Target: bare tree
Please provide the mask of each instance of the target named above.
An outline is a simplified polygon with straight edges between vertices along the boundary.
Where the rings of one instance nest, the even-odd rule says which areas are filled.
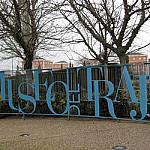
[[[38,50],[46,50],[46,49],[50,50],[51,47],[56,47],[55,42],[52,42],[56,39],[54,38],[59,38],[58,35],[59,35],[57,31],[58,30],[55,25],[54,21],[56,18],[57,14],[56,12],[58,8],[61,4],[59,3],[55,6],[52,0],[0,0],[0,52],[2,52],[2,55],[3,59],[8,59],[13,57],[17,57],[22,58],[25,64],[24,67],[26,69],[31,69],[32,67],[32,62]]]
[[[84,43],[86,47],[86,49],[93,58],[97,60],[102,64],[107,64],[108,62],[108,58],[110,54],[110,49],[104,49],[103,45],[96,39],[92,36],[90,32],[85,28],[85,26],[78,21],[78,17],[77,16],[76,17],[73,9],[72,11],[66,2],[66,5],[63,7],[61,7],[60,12],[63,16],[66,21],[67,19],[68,25],[66,22],[66,28],[63,29],[66,31],[67,39],[65,36],[62,40],[63,43],[67,43],[70,45],[75,44],[75,45],[79,44]],[[108,39],[108,35],[105,29],[102,29],[102,28],[101,24],[96,22],[97,21],[93,18],[91,18],[90,23],[91,24],[92,24],[91,28],[96,31],[97,30],[103,37],[107,42]],[[80,56],[81,59],[88,60],[88,58],[82,54],[82,52],[71,49],[73,50],[70,50]],[[85,12],[85,15],[87,15],[87,17],[90,17],[88,13]]]
[[[80,40],[76,38],[76,42],[84,42],[87,47],[89,51],[94,57],[96,59],[101,61],[102,56],[107,63],[110,51],[113,51],[119,58],[121,63],[126,63],[126,54],[129,49],[133,46],[133,43],[141,30],[143,26],[150,18],[150,0],[120,0],[122,1],[116,0],[98,0],[100,1],[92,0],[68,0],[68,5],[61,11],[65,18],[71,25],[67,27],[75,33],[80,35]],[[99,51],[93,46],[96,42],[102,44],[101,47],[103,50],[103,52]],[[92,39],[91,43],[90,39]],[[94,44],[92,42],[95,41]]]

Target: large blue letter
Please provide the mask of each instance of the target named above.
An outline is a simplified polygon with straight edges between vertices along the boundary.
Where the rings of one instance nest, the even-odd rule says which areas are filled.
[[[1,100],[4,101],[5,99],[5,78],[4,71],[0,71],[0,75],[1,79],[0,77],[1,85]]]
[[[91,73],[92,69],[93,68],[95,68],[100,69],[100,70],[103,76],[103,72],[102,67],[84,67],[86,68],[77,68],[77,75],[78,77],[78,73],[80,69],[87,69],[87,91],[88,97],[87,101],[93,101],[92,96],[93,91],[92,90],[92,71]]]
[[[60,81],[56,81],[52,83],[49,87],[47,91],[46,98],[47,103],[50,110],[53,114],[58,115],[57,113],[53,110],[52,103],[50,102],[55,101],[55,92],[53,96],[54,97],[50,97],[52,96],[52,89],[53,85],[57,83],[61,83],[65,88],[67,97],[67,104],[66,109],[62,114],[58,114],[61,115],[63,115],[68,111],[69,107],[69,91],[68,87],[64,82]]]
[[[44,84],[39,84],[39,76],[38,72],[39,74],[39,70],[34,70],[34,74],[35,86],[35,97],[36,101],[40,101],[39,92],[39,87],[40,85],[45,86],[46,90],[47,88],[47,79]],[[51,73],[52,75],[52,69],[49,69],[49,70]]]
[[[101,81],[106,82],[108,85],[108,90],[109,88],[108,94],[104,96],[100,96],[100,98],[102,98],[106,99],[108,105],[108,109],[111,116],[115,119],[117,119],[116,114],[115,116],[114,110],[113,101],[110,99],[108,97],[113,94],[114,90],[114,86],[113,86],[112,82],[105,80],[98,80],[100,81],[96,80],[94,82],[95,96],[95,116],[98,117],[99,117],[99,89],[98,82]]]
[[[12,97],[12,81],[15,79],[9,79],[7,80],[8,82],[8,100],[10,108],[17,111],[20,109],[15,107],[14,108]]]
[[[34,89],[34,86],[31,84],[27,82],[29,81],[25,82],[24,82],[19,85],[18,90],[19,97],[24,100],[27,101],[27,106],[29,101],[30,102],[33,104],[33,111],[30,113],[27,114],[31,114],[35,111],[36,107],[36,103],[34,98],[28,95],[22,94],[20,88],[21,90],[21,86],[24,84],[28,84],[26,85],[29,86],[33,89]],[[20,107],[20,103],[18,107],[19,107],[19,112],[23,113],[24,114],[26,113],[24,112],[23,111]],[[23,109],[25,109],[24,107]],[[28,88],[27,89],[28,91]]]
[[[148,76],[144,75],[136,75],[139,76],[140,86],[140,109],[141,115],[142,115],[140,120],[144,119],[146,117],[147,111],[147,94],[146,81],[146,77]],[[134,118],[137,114],[135,110],[132,110],[130,113],[130,115],[133,120],[136,120]]]
[[[129,89],[123,89],[123,90],[128,90],[131,98],[131,100],[133,103],[137,103],[137,101],[134,91],[130,78],[128,71],[126,66],[124,66],[124,67],[121,78],[118,88],[116,94],[115,100],[113,101],[117,102],[118,91],[121,90],[122,90],[122,89],[120,89],[121,84],[123,76],[124,76],[124,78],[126,82],[127,88]]]

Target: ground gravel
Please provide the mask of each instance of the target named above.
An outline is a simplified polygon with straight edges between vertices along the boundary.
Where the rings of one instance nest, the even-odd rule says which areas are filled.
[[[143,123],[131,121],[121,121],[119,123],[115,120],[102,119],[84,118],[79,118],[73,117],[69,120],[65,117],[28,117],[24,120],[20,117],[9,117],[0,119],[0,150],[112,150],[112,146],[119,145],[126,146],[128,150],[150,150],[150,123]],[[22,134],[29,134],[29,136],[24,137],[20,136]]]

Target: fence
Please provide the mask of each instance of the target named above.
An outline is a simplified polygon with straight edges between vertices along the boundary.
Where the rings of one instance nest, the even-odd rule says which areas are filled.
[[[150,63],[142,63],[140,64],[110,65],[104,66],[92,66],[68,68],[61,70],[53,71],[52,69],[34,70],[27,70],[17,71],[13,72],[13,76],[6,77],[7,72],[0,71],[0,93],[1,97],[0,106],[0,114],[4,115],[5,114],[42,115],[65,115],[69,117],[72,116],[93,117],[104,118],[123,119],[130,120],[130,119],[138,121],[149,121],[149,113],[150,115],[149,106],[150,96],[149,92],[150,86],[150,79],[149,75],[150,69]]]

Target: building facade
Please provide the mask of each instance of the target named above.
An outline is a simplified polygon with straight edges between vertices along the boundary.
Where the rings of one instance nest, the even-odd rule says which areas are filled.
[[[137,53],[133,53],[128,55],[129,60],[129,64],[131,64],[131,69],[134,75],[135,74],[148,74],[148,69],[149,71],[148,67],[148,63],[147,65],[148,61],[148,55],[146,54]]]
[[[73,65],[69,63],[68,63],[65,61],[60,61],[53,64],[53,70],[57,70],[64,69],[69,67],[73,67]]]
[[[54,63],[51,61],[46,60],[42,59],[35,59],[33,62],[32,69],[53,69],[54,71],[64,69],[68,67],[70,67],[71,64],[71,67],[74,65],[65,61],[61,61],[56,63]],[[24,70],[24,61],[22,61],[22,70]]]

